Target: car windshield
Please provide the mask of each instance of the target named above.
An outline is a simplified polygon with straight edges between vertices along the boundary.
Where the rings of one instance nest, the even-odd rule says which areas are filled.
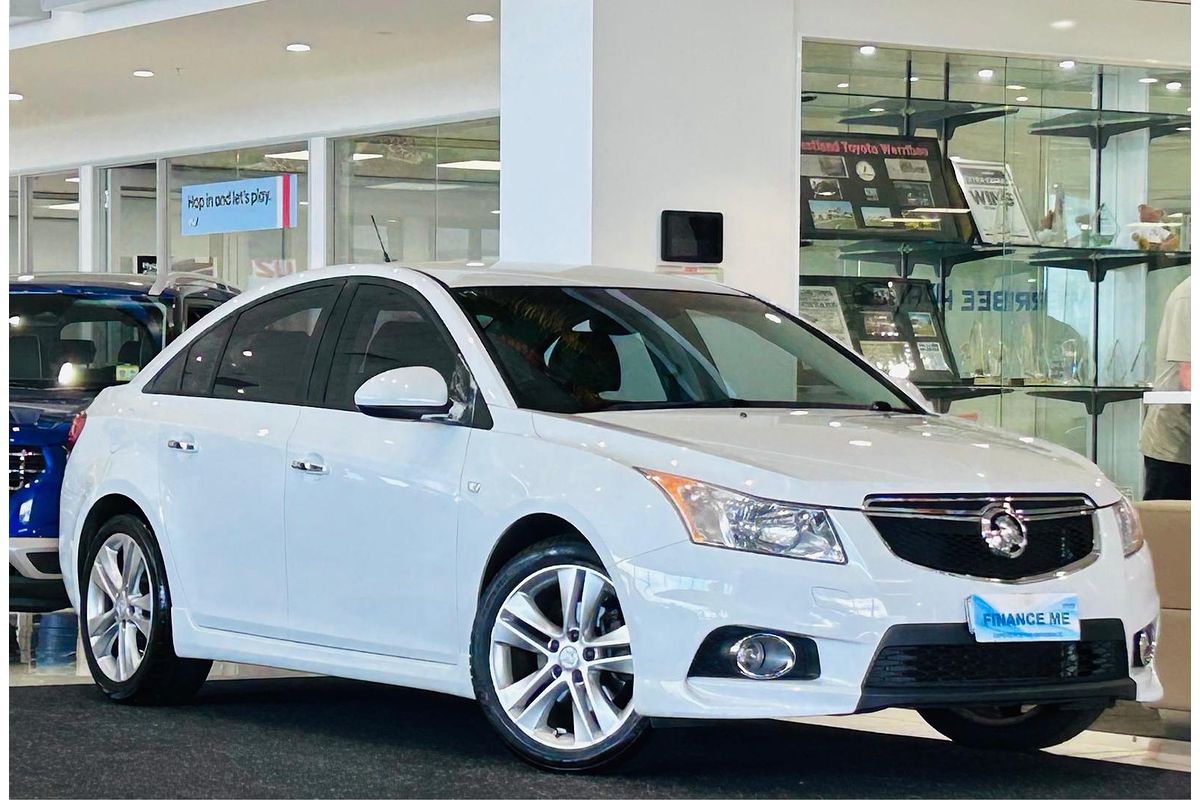
[[[10,385],[18,387],[96,389],[130,381],[162,348],[164,311],[157,303],[133,297],[103,297],[91,295],[12,293],[10,297]]]
[[[474,287],[454,290],[458,303],[478,324],[519,406],[531,409],[564,413],[582,413],[608,410],[713,407],[853,408],[917,412],[911,401],[802,322],[752,297],[690,291],[559,287]]]

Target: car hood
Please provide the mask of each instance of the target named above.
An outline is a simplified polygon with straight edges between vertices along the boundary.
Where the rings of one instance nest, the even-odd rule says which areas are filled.
[[[750,486],[750,494],[852,508],[860,507],[866,495],[908,493],[1085,493],[1101,506],[1116,502],[1120,495],[1094,464],[1065,448],[947,416],[887,413],[851,410],[708,409],[606,412],[583,415],[538,415],[534,425],[539,435],[608,455],[634,466],[670,472],[735,488]]]
[[[10,441],[16,441],[23,434],[36,434],[39,441],[43,441],[54,432],[65,438],[71,422],[76,415],[90,405],[100,390],[33,389],[10,386],[9,395]]]

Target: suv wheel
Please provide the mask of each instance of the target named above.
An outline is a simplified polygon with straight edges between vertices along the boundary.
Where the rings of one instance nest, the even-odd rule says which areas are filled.
[[[967,746],[990,749],[1015,750],[1036,750],[1063,743],[1087,729],[1106,710],[1103,705],[1068,708],[1056,705],[1025,705],[1021,706],[997,706],[956,709],[927,709],[918,711],[928,724],[955,742]]]
[[[634,663],[629,634],[614,586],[596,556],[587,546],[570,538],[548,540],[522,552],[500,570],[483,594],[473,628],[471,652],[472,677],[476,694],[486,715],[508,745],[522,757],[542,767],[560,770],[587,770],[609,764],[630,753],[648,732],[648,721],[633,710]]]
[[[180,658],[174,652],[170,627],[170,597],[161,554],[152,533],[143,521],[131,515],[120,515],[108,521],[92,539],[81,564],[80,583],[84,653],[93,679],[107,696],[116,701],[143,704],[170,704],[190,699],[204,682],[212,661]]]

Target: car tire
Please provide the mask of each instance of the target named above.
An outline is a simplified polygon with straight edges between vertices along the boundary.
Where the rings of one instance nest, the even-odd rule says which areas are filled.
[[[171,603],[167,577],[160,549],[150,528],[137,516],[122,514],[109,519],[90,540],[80,564],[79,597],[80,629],[86,661],[95,682],[106,696],[117,702],[144,705],[174,704],[190,700],[204,683],[213,662],[206,660],[181,658],[175,654],[171,631]]]
[[[519,553],[499,570],[482,594],[473,627],[471,646],[471,672],[475,693],[487,718],[513,752],[537,766],[555,771],[582,771],[614,766],[646,740],[650,722],[632,709],[633,661],[628,632],[614,587],[596,554],[583,542],[566,536],[541,542]]]
[[[974,748],[1016,751],[1031,751],[1058,745],[1074,737],[1088,728],[1105,710],[1106,706],[1099,705],[1069,708],[1058,705],[1041,705],[1014,707],[994,707],[967,709],[923,709],[918,712],[933,728],[957,743]]]

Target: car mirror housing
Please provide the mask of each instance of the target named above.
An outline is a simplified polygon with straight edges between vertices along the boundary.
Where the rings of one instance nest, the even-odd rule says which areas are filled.
[[[451,408],[446,380],[435,370],[425,365],[392,369],[376,375],[364,382],[354,394],[354,402],[359,411],[370,416],[404,419],[418,419],[431,415],[446,414]]]

